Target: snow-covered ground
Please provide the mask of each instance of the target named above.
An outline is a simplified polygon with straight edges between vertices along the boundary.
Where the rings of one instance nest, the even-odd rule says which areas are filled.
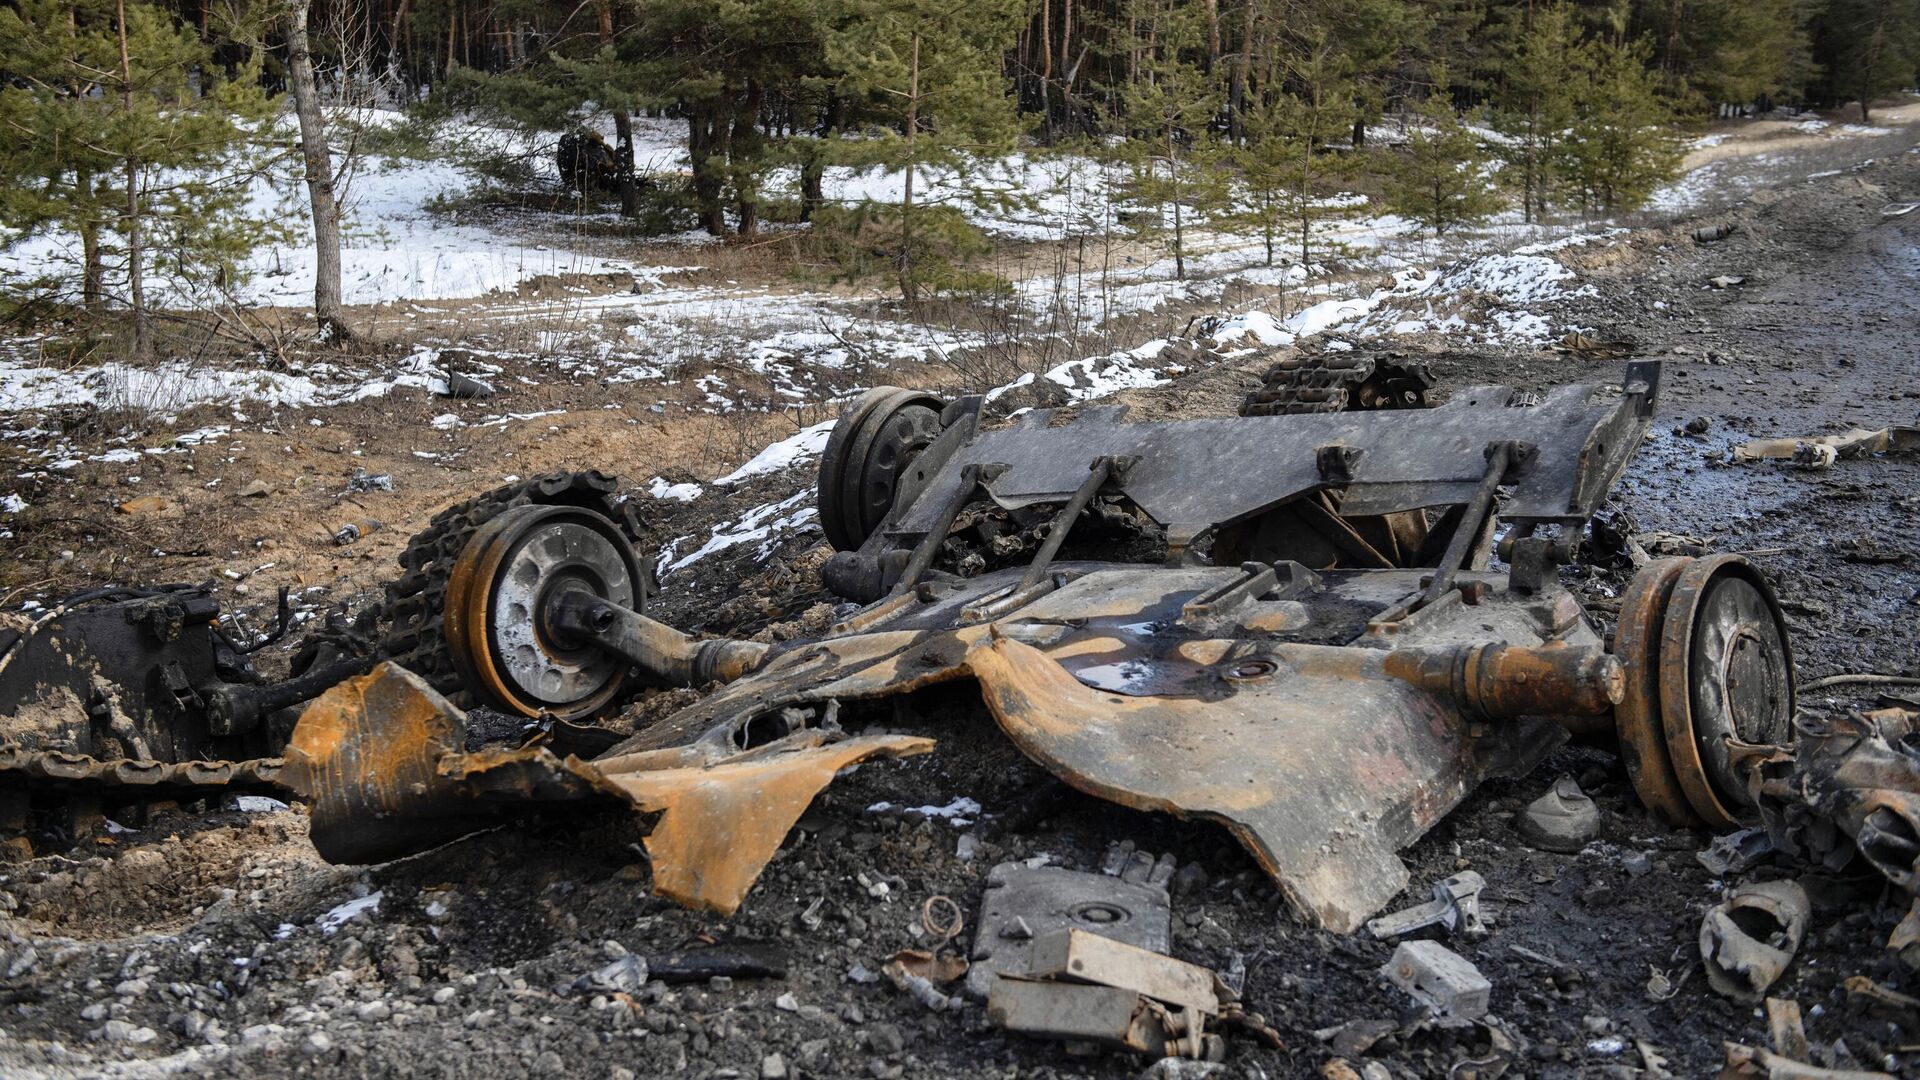
[[[175,443],[84,454],[46,436],[34,415],[59,406],[94,406],[168,418],[196,405],[224,405],[241,426],[254,414],[325,409],[407,389],[444,390],[439,344],[462,346],[468,366],[487,371],[489,350],[539,356],[554,378],[607,385],[693,381],[702,410],[714,413],[828,405],[883,368],[948,360],[989,344],[995,328],[916,322],[882,297],[787,283],[729,281],[699,266],[661,264],[661,248],[566,228],[566,218],[551,217],[536,241],[507,234],[499,221],[429,209],[459,203],[475,174],[449,161],[372,158],[351,179],[345,261],[349,303],[396,302],[386,317],[440,324],[457,312],[472,339],[423,342],[399,361],[221,368],[179,360],[145,368],[112,362],[74,366],[35,354],[32,342],[0,343],[0,438],[33,443],[42,469],[61,471],[86,460],[160,453],[229,434],[224,426],[187,434]],[[1125,242],[1112,172],[1082,157],[1014,155],[965,173],[926,175],[922,198],[953,203],[991,235],[1019,241],[1083,239],[1046,272],[1017,271],[1005,303],[1024,334],[1058,337],[1068,355],[1037,370],[994,377],[976,388],[995,395],[1043,379],[1077,402],[1173,380],[1190,351],[1168,348],[1180,336],[1223,351],[1284,346],[1318,334],[1347,342],[1436,333],[1496,348],[1537,348],[1576,328],[1555,322],[1551,303],[1588,287],[1552,254],[1566,244],[1604,241],[1608,222],[1523,223],[1513,210],[1482,227],[1435,240],[1414,237],[1408,221],[1371,211],[1357,195],[1329,200],[1314,239],[1314,266],[1301,266],[1291,236],[1270,267],[1262,238],[1190,222],[1184,276],[1150,245]],[[1750,189],[1755,177],[1809,173],[1805,160],[1784,152],[1707,160],[1656,196],[1656,207],[1677,214]],[[663,576],[718,551],[817,526],[807,507],[788,499],[759,507],[704,537],[682,537],[662,554]],[[300,236],[257,252],[241,296],[253,302],[299,304],[312,289],[311,256]],[[709,485],[655,481],[651,496],[684,502],[759,475],[808,464],[824,446],[827,424],[813,424]],[[1855,157],[1912,144],[1912,129],[1800,123],[1793,133]],[[670,121],[642,121],[637,150],[643,171],[669,173],[686,167],[682,128]],[[305,194],[291,169],[252,188],[253,212],[303,225]],[[67,256],[58,238],[40,237],[0,254],[0,273],[30,277],[60,271]],[[901,175],[836,169],[826,179],[829,199],[898,199]],[[562,280],[524,297],[515,290],[532,277],[571,274],[630,275],[634,287],[610,292]],[[510,134],[467,128],[457,134],[525,154],[538,171],[552,172],[548,155]],[[513,423],[549,413],[468,417],[445,413],[435,427]],[[707,237],[669,238],[698,258]],[[1723,135],[1695,140],[1695,151],[1725,151]],[[504,294],[481,306],[450,303],[491,293]]]

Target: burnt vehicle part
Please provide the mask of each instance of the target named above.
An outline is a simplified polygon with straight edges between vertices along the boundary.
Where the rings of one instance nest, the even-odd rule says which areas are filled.
[[[473,680],[481,704],[493,685],[516,686],[508,677],[477,678],[458,628],[440,617],[447,575],[435,561],[446,551],[458,555],[491,520],[516,509],[544,513],[546,544],[535,555],[574,577],[591,572],[592,557],[553,560],[546,547],[578,542],[570,514],[583,510],[586,532],[616,530],[628,577],[620,600],[643,604],[646,586],[626,544],[639,525],[617,495],[617,482],[597,472],[562,472],[520,482],[446,509],[401,554],[402,575],[387,586],[387,603],[351,621],[338,609],[302,641],[283,680],[270,683],[254,670],[248,654],[285,637],[293,625],[283,590],[276,630],[244,647],[220,629],[220,603],[207,587],[105,588],[82,593],[0,629],[0,776],[9,781],[0,795],[0,830],[72,843],[106,811],[161,800],[195,800],[228,791],[269,790],[280,793],[281,757],[302,705],[385,657],[397,657],[454,690]],[[538,707],[514,712],[515,718],[540,715],[539,724],[515,723],[504,734],[517,737],[536,727],[556,746],[605,748],[614,739],[568,722],[585,711],[575,701],[538,699]],[[627,669],[604,661],[566,684],[604,702],[620,691]],[[537,694],[542,671],[527,679]]]
[[[468,627],[495,655],[532,640],[537,657],[598,648],[660,682],[722,687],[590,760],[564,759],[539,745],[477,754],[460,750],[458,710],[392,682],[390,702],[330,696],[304,718],[289,759],[314,800],[314,840],[327,858],[363,862],[413,850],[422,820],[444,839],[518,801],[614,794],[650,806],[614,775],[671,770],[705,792],[708,831],[721,839],[699,874],[685,866],[686,843],[670,837],[654,868],[661,892],[723,911],[736,907],[796,810],[784,796],[766,818],[738,813],[758,796],[752,764],[773,745],[816,755],[841,739],[829,721],[840,702],[895,696],[946,680],[974,679],[998,725],[1026,755],[1078,790],[1131,807],[1221,822],[1244,844],[1304,920],[1353,931],[1408,883],[1398,855],[1488,777],[1527,772],[1571,732],[1607,735],[1626,701],[1669,752],[1639,768],[1686,799],[1696,787],[1737,808],[1755,740],[1786,737],[1792,710],[1791,666],[1781,622],[1756,571],[1737,559],[1690,562],[1641,606],[1638,650],[1610,650],[1557,572],[1640,443],[1658,395],[1659,364],[1630,364],[1619,388],[1565,386],[1531,402],[1502,386],[1463,388],[1441,407],[1129,423],[1120,407],[1031,413],[998,430],[982,430],[979,398],[944,404],[898,388],[875,388],[847,408],[821,462],[821,513],[839,550],[822,572],[830,587],[867,605],[817,639],[779,645],[689,639],[625,604],[615,576],[522,564],[486,553],[534,546],[561,531],[535,515],[517,516],[453,560],[496,569],[444,594],[492,617]],[[1031,561],[967,577],[950,571],[949,542],[979,506],[1040,519]],[[1097,515],[1126,515],[1163,535],[1157,565],[1066,557],[1072,534]],[[433,716],[435,738],[394,738],[386,726],[399,715]],[[589,543],[613,567],[616,529]],[[807,797],[830,777],[805,763]],[[724,890],[689,884],[709,873]]]
[[[1793,756],[1777,755],[1760,764],[1754,788],[1774,851],[1825,875],[1848,875],[1863,868],[1884,878],[1890,891],[1899,890],[1908,908],[1886,943],[1910,965],[1920,958],[1920,711],[1893,707],[1827,719],[1803,719]]]
[[[155,588],[107,588],[81,593],[0,632],[0,829],[21,835],[34,831],[34,818],[54,818],[43,833],[68,842],[76,841],[102,810],[159,799],[194,800],[224,791],[275,788],[281,764],[278,754],[295,720],[286,710],[365,667],[367,661],[311,654],[306,672],[285,684],[269,685],[254,671],[246,651],[219,628],[220,604],[205,587],[172,586]],[[287,625],[286,601],[281,598],[281,634]]]
[[[1430,407],[1434,402],[1431,393],[1436,382],[1427,364],[1408,360],[1398,355],[1374,356],[1355,351],[1317,356],[1298,355],[1275,363],[1263,374],[1262,385],[1248,396],[1240,409],[1241,416],[1262,416],[1344,411]]]
[[[548,714],[566,721],[589,716],[619,695],[629,670],[575,650],[488,631],[502,619],[524,627],[533,594],[505,586],[504,574],[533,575],[552,586],[597,588],[633,610],[643,608],[650,585],[630,546],[641,526],[614,477],[590,470],[547,474],[489,491],[439,511],[398,557],[402,574],[386,586],[385,629],[378,653],[424,678],[435,690],[462,706],[488,705],[519,716]],[[541,532],[550,534],[543,544],[529,545],[528,539]],[[488,603],[497,591],[503,606],[496,612]],[[498,520],[512,512],[514,525]]]
[[[619,149],[608,145],[602,136],[590,130],[580,129],[562,135],[556,145],[555,164],[563,183],[570,189],[585,194],[596,192],[618,192],[623,175],[631,172]]]

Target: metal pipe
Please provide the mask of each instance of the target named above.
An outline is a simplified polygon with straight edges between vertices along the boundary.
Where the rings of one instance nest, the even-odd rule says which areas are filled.
[[[209,733],[219,736],[243,734],[254,729],[263,717],[280,709],[301,703],[318,696],[343,680],[365,674],[376,662],[370,657],[344,659],[318,668],[295,678],[267,686],[223,685],[204,692]]]
[[[929,530],[914,549],[900,580],[890,592],[897,593],[911,592],[930,566],[940,546],[947,537],[957,516],[971,498],[979,483],[980,465],[966,465],[961,472],[961,480]]]
[[[1093,497],[1111,475],[1113,470],[1113,457],[1104,455],[1091,462],[1089,475],[1076,490],[1050,524],[1048,536],[1024,573],[1016,593],[1024,592],[1040,582],[1045,575],[1072,527]]]
[[[1434,648],[1408,648],[1386,652],[1382,662],[1386,673],[1427,690],[1451,698],[1469,712],[1489,717],[1542,716],[1597,716],[1608,712],[1625,696],[1624,670],[1618,659],[1596,646],[1517,646],[1482,644]]]

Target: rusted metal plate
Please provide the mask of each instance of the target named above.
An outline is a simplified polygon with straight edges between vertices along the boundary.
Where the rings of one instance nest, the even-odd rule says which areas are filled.
[[[646,842],[657,891],[688,906],[733,913],[812,798],[844,767],[865,759],[926,753],[935,745],[931,739],[886,734],[833,741],[821,730],[804,730],[749,751],[726,753],[711,744],[616,756],[593,762],[557,757],[540,745],[464,752],[464,717],[413,673],[387,662],[365,676],[343,682],[311,705],[296,726],[286,765],[289,784],[312,800],[312,839],[322,856],[333,862],[364,863],[389,859],[456,838],[533,803],[618,798],[640,811],[662,815]]]
[[[1425,691],[1360,665],[1381,663],[1383,651],[1278,645],[1246,668],[1233,696],[1218,700],[1126,696],[1089,688],[1040,650],[999,635],[973,650],[968,662],[998,723],[1024,752],[1079,790],[1128,806],[1224,822],[1275,881],[1303,919],[1342,933],[1356,929],[1406,885],[1409,875],[1395,852],[1427,831],[1487,776],[1526,771],[1565,736],[1546,721],[1521,720],[1492,724],[1476,739],[1454,712]]]
[[[783,740],[710,766],[600,773],[606,784],[622,792],[638,810],[663,814],[644,842],[652,865],[654,891],[688,906],[731,915],[813,798],[846,766],[875,757],[902,757],[932,751],[933,739],[896,735],[863,736],[818,746],[816,732],[801,732],[815,738]]]

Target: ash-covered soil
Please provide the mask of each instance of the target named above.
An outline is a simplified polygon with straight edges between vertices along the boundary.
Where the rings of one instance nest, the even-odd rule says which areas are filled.
[[[1086,1056],[992,1030],[979,1003],[936,1014],[885,983],[855,978],[911,944],[922,899],[950,895],[972,919],[994,862],[1047,855],[1055,864],[1097,872],[1116,842],[1176,857],[1173,953],[1221,971],[1245,970],[1245,997],[1286,1039],[1284,1051],[1234,1037],[1223,1076],[1317,1076],[1335,1051],[1313,1033],[1359,1019],[1399,1025],[1352,1059],[1397,1077],[1713,1075],[1726,1041],[1768,1045],[1763,1013],[1712,993],[1698,968],[1701,912],[1729,887],[1694,858],[1711,837],[1667,828],[1637,804],[1618,759],[1602,748],[1568,747],[1528,778],[1488,784],[1407,853],[1415,903],[1435,880],[1468,867],[1486,876],[1490,935],[1446,940],[1493,982],[1492,1007],[1514,1052],[1496,1057],[1485,1034],[1426,1025],[1377,974],[1392,944],[1303,928],[1254,864],[1221,829],[1123,809],[1065,790],[1008,746],[965,686],[844,713],[846,725],[935,735],[934,755],[863,767],[822,794],[734,919],[691,913],[650,897],[639,820],[618,811],[550,816],[377,868],[329,868],[307,846],[303,812],[162,814],[83,849],[0,868],[0,1074],[11,1076],[303,1076],[1084,1077],[1137,1074],[1144,1063],[1119,1055]],[[1920,459],[1844,460],[1828,471],[1723,462],[1731,442],[1914,423],[1920,410],[1920,213],[1883,217],[1886,204],[1920,199],[1920,157],[1908,156],[1755,197],[1732,212],[1558,251],[1590,288],[1557,303],[1565,318],[1668,363],[1661,416],[1616,498],[1641,529],[1696,537],[1714,551],[1748,551],[1774,577],[1791,618],[1802,679],[1844,671],[1920,671]],[[1820,1062],[1920,1075],[1920,1031],[1860,1010],[1841,985],[1856,974],[1911,993],[1920,982],[1881,946],[1906,906],[1875,881],[1813,879],[1813,929],[1775,994],[1799,1001]],[[682,627],[786,636],[821,618],[816,533],[753,566],[744,548],[670,581],[655,611]],[[786,978],[640,988],[626,998],[570,986],[614,958],[745,939],[786,949]],[[1600,837],[1575,855],[1534,850],[1514,833],[1512,815],[1562,774],[1575,775],[1604,811]],[[1549,352],[1497,356],[1440,351],[1434,362],[1443,387],[1500,381],[1528,389],[1613,375],[1620,362]],[[1229,414],[1259,366],[1224,364],[1126,399],[1150,414]],[[655,524],[664,537],[799,489],[808,476],[770,477]],[[1603,620],[1628,570],[1569,569]],[[943,806],[964,795],[983,809],[969,822],[869,812],[870,805]],[[1836,690],[1806,694],[1806,709],[1826,713],[1875,701]],[[1696,243],[1694,227],[1733,223],[1726,239]],[[1762,866],[1748,877],[1798,875],[1796,868]]]

